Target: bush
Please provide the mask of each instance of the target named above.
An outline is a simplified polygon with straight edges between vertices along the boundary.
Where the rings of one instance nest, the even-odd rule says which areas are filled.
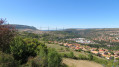
[[[42,61],[42,59],[37,56],[37,57],[31,59],[30,58],[26,64],[22,65],[22,67],[47,67],[47,65],[45,65]]]
[[[10,50],[16,60],[20,61],[21,63],[22,64],[27,62],[29,56],[35,57],[40,51],[40,48],[42,48],[46,51],[44,52],[47,52],[47,48],[44,44],[40,43],[37,39],[28,39],[30,38],[23,39],[20,37],[16,37],[11,43],[10,49],[11,48]]]
[[[73,52],[71,52],[68,54],[68,58],[73,58],[74,60],[75,57]]]
[[[39,63],[39,59],[33,58],[31,59],[29,59],[27,63],[21,66],[24,67],[41,67]]]
[[[89,60],[89,57],[85,55],[81,54],[80,53],[78,59],[83,60]]]
[[[48,65],[47,56],[46,52],[42,49],[40,49],[40,51],[38,55],[36,55],[38,56],[34,58],[30,58],[27,63],[28,64],[23,65],[23,67],[47,67]]]
[[[61,56],[53,49],[49,49],[48,53],[47,55],[43,49],[41,49],[39,55],[38,56],[34,58],[29,60],[27,63],[28,64],[23,65],[23,67],[65,67],[67,66],[63,64],[63,66],[61,62],[62,60]]]
[[[65,49],[66,51],[70,51],[70,50],[67,46]]]
[[[68,54],[64,53],[61,53],[61,56],[64,57],[68,58]]]
[[[15,30],[12,26],[5,24],[6,22],[6,20],[2,19],[0,19],[0,51],[5,52],[7,53],[10,46],[9,43],[11,42],[15,35]]]
[[[80,52],[83,50],[81,49],[77,49],[79,50],[74,50]]]
[[[62,58],[61,57],[54,49],[49,49],[48,56],[48,67],[60,67],[61,65]]]
[[[91,54],[88,55],[89,59],[89,60],[93,60],[93,55]]]
[[[77,59],[77,57],[73,54],[75,53],[71,52],[69,53],[61,53],[61,56],[64,57],[68,58]]]
[[[26,62],[29,55],[29,52],[27,50],[27,45],[23,43],[25,42],[21,39],[23,38],[17,37],[12,41],[10,48],[12,48],[10,50],[13,55],[14,58],[22,63],[25,63]]]
[[[14,60],[15,59],[11,56],[13,55],[10,55],[0,52],[0,67],[19,67],[19,62]]]

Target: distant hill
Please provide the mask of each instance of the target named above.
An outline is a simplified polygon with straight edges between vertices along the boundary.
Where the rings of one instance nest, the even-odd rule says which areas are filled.
[[[45,32],[39,30],[35,27],[26,25],[12,24],[9,24],[16,28],[19,32],[26,32],[30,33],[41,34]]]
[[[38,29],[32,26],[22,25],[14,24],[10,24],[17,29],[29,29],[34,30],[38,30]]]

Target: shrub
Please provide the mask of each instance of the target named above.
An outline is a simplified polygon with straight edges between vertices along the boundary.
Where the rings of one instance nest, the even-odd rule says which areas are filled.
[[[80,53],[78,59],[83,60],[88,60],[89,59],[88,56],[81,54]]]
[[[68,58],[68,54],[64,53],[61,53],[61,56],[64,57]]]
[[[42,48],[39,53],[39,55],[36,55],[38,56],[34,58],[29,60],[27,63],[28,64],[23,65],[23,67],[66,67],[66,65],[62,65],[61,62],[62,60],[60,55],[53,49],[49,49],[48,54],[46,54],[46,53]]]
[[[25,63],[26,62],[29,55],[29,52],[27,50],[27,45],[23,43],[25,42],[21,39],[23,38],[17,37],[11,42],[11,44],[10,48],[12,48],[10,50],[13,55],[14,58],[22,63]]]
[[[13,55],[10,55],[0,52],[0,67],[18,67],[19,66],[19,62],[14,60],[15,59],[11,56]]]
[[[35,59],[31,58],[33,59],[29,59],[27,63],[21,66],[24,67],[41,67],[39,63],[39,59],[33,58]]]
[[[23,67],[47,67],[48,65],[47,56],[46,52],[42,49],[40,49],[40,51],[38,55],[36,55],[38,56],[34,58],[30,58],[27,63],[28,64],[23,65]]]
[[[48,54],[48,67],[60,67],[62,59],[60,55],[53,49],[49,49]]]
[[[68,58],[75,58],[74,54],[75,53],[71,52],[68,54]]]
[[[45,50],[45,52],[47,52],[47,48],[44,44],[40,43],[37,39],[28,39],[30,38],[23,39],[20,37],[16,37],[11,43],[10,49],[11,48],[10,50],[16,60],[20,61],[21,63],[22,64],[27,62],[29,56],[35,57],[40,51],[40,47],[41,48]]]
[[[91,54],[88,55],[89,59],[89,60],[93,60],[93,55]]]
[[[0,19],[0,51],[4,52],[8,52],[8,50],[10,46],[9,44],[12,39],[14,38],[15,34],[15,29],[11,26],[7,24],[5,24],[6,22],[6,20],[2,19]]]
[[[70,50],[67,46],[65,49],[66,51],[70,51]]]
[[[79,52],[80,52],[83,50],[81,49],[76,50]]]

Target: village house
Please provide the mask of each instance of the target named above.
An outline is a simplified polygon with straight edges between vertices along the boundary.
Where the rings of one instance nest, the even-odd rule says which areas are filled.
[[[98,54],[98,51],[91,51],[91,53],[96,54]]]
[[[75,50],[79,50],[80,48],[81,47],[77,46],[76,45]]]

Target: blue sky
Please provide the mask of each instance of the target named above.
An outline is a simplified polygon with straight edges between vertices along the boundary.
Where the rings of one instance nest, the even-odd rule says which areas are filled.
[[[57,28],[55,27],[62,28],[97,28],[119,28],[119,0],[0,0],[0,18],[7,18],[7,21],[12,24],[20,24],[34,26],[38,28],[43,27],[48,27],[48,26],[52,28]]]

